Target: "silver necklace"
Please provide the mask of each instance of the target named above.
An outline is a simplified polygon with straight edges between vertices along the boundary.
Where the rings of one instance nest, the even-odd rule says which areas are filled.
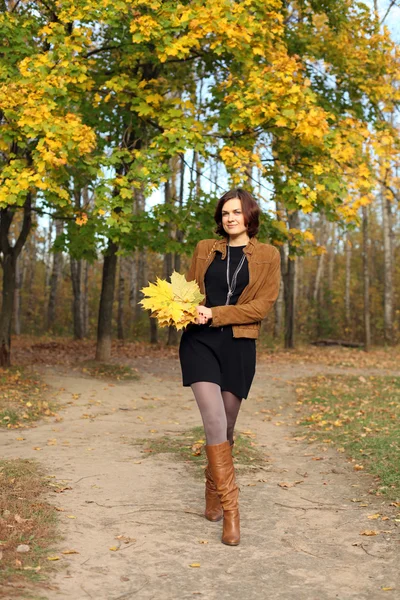
[[[225,305],[228,305],[230,302],[230,300],[235,291],[237,283],[237,277],[239,272],[243,265],[246,258],[245,254],[241,257],[240,261],[232,277],[231,283],[229,280],[230,256],[230,246],[228,242],[227,247],[227,268],[226,272],[228,291],[226,300]]]

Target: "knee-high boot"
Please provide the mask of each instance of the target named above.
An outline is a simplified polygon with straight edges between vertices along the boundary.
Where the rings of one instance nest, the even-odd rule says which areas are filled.
[[[220,444],[212,445],[206,445],[206,451],[210,473],[215,484],[219,499],[223,509],[223,528],[222,543],[229,545],[238,545],[240,541],[240,523],[238,501],[238,497],[239,491],[235,481],[235,474],[230,443],[227,441]]]
[[[221,520],[223,516],[223,512],[221,504],[214,481],[211,474],[209,465],[208,463],[204,471],[206,480],[205,485],[205,501],[206,505],[205,512],[205,518],[212,522],[216,522]]]
[[[206,481],[205,484],[205,502],[206,506],[205,511],[205,518],[212,522],[216,522],[221,520],[223,516],[223,511],[216,487],[211,474],[209,464],[206,465],[204,473]],[[230,444],[231,450],[232,450],[234,443]]]

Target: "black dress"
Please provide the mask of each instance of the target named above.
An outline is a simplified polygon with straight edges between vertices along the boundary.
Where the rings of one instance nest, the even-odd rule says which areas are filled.
[[[228,391],[241,398],[247,398],[255,372],[256,354],[255,340],[247,338],[234,338],[231,325],[220,327],[212,327],[208,324],[202,325],[193,324],[188,326],[182,335],[179,350],[179,354],[182,372],[183,386],[189,386],[194,382],[205,381],[215,383],[221,387],[221,391]],[[226,276],[227,257],[223,261],[221,252],[217,252],[205,275],[206,307],[225,305],[228,291]],[[249,282],[248,264],[246,258],[238,274],[235,291],[230,300],[229,304],[236,304],[240,295]],[[240,247],[230,247],[230,266],[229,281],[232,281],[232,276],[243,255],[244,245]]]

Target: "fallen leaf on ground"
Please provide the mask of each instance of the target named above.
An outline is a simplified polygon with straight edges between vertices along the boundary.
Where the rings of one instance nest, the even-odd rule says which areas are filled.
[[[200,563],[192,563],[188,566],[194,568],[199,568],[201,566]]]
[[[365,530],[361,532],[360,535],[370,536],[374,536],[379,534],[379,531],[371,530]]]
[[[201,452],[203,445],[202,443],[194,443],[191,448],[193,457],[194,456],[198,456],[202,453]]]
[[[56,493],[61,493],[67,490],[71,490],[72,488],[70,486],[67,486],[60,488],[52,490]]]
[[[111,551],[118,551],[119,549],[119,547],[115,546],[113,546],[108,549]]]
[[[75,550],[71,549],[73,550],[67,550],[60,552],[64,555],[79,554],[79,552]]]
[[[294,487],[298,484],[302,483],[304,481],[302,480],[298,480],[300,481],[290,482],[282,482],[278,483],[278,487],[279,486],[283,488],[290,488]]]
[[[367,516],[367,518],[371,520],[376,519],[378,519],[381,515],[378,513],[370,515]]]
[[[21,515],[15,514],[14,518],[16,522],[20,524],[26,522],[30,520],[31,519],[25,519],[20,516]]]
[[[58,556],[51,556],[47,557],[47,560],[51,561],[55,561],[60,560],[60,557]]]
[[[76,516],[72,515],[67,515],[67,518],[72,519],[76,519]]]

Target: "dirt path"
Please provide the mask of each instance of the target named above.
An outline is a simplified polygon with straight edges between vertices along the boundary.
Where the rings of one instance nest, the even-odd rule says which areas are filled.
[[[394,598],[399,594],[399,537],[392,521],[369,521],[367,516],[384,510],[380,499],[367,494],[372,480],[367,474],[354,472],[353,465],[333,450],[322,451],[302,441],[293,441],[293,381],[308,374],[338,370],[315,366],[260,364],[250,399],[244,402],[238,425],[239,430],[253,432],[269,459],[265,467],[246,475],[239,475],[242,528],[242,544],[234,549],[220,544],[220,524],[210,523],[203,518],[203,483],[192,476],[183,463],[174,462],[172,455],[156,455],[144,458],[141,447],[132,444],[133,440],[182,431],[199,424],[199,416],[190,391],[181,387],[178,361],[169,359],[153,362],[143,360],[141,381],[114,385],[64,372],[45,370],[47,382],[59,390],[59,401],[66,404],[60,423],[52,419],[22,433],[24,440],[16,441],[22,432],[9,431],[3,435],[2,454],[4,458],[36,458],[68,488],[62,493],[52,494],[50,500],[65,511],[60,513],[61,531],[64,538],[55,552],[61,557],[59,569],[47,590],[40,596],[53,600],[128,600],[135,598],[142,600],[182,600],[191,598],[249,600],[375,600],[383,596]],[[383,533],[372,538],[359,535],[365,529],[380,529]],[[288,489],[278,487],[279,482],[302,482]],[[271,421],[262,410],[276,409]],[[75,549],[80,554],[62,555],[62,550]],[[382,587],[395,588],[386,593]]]

